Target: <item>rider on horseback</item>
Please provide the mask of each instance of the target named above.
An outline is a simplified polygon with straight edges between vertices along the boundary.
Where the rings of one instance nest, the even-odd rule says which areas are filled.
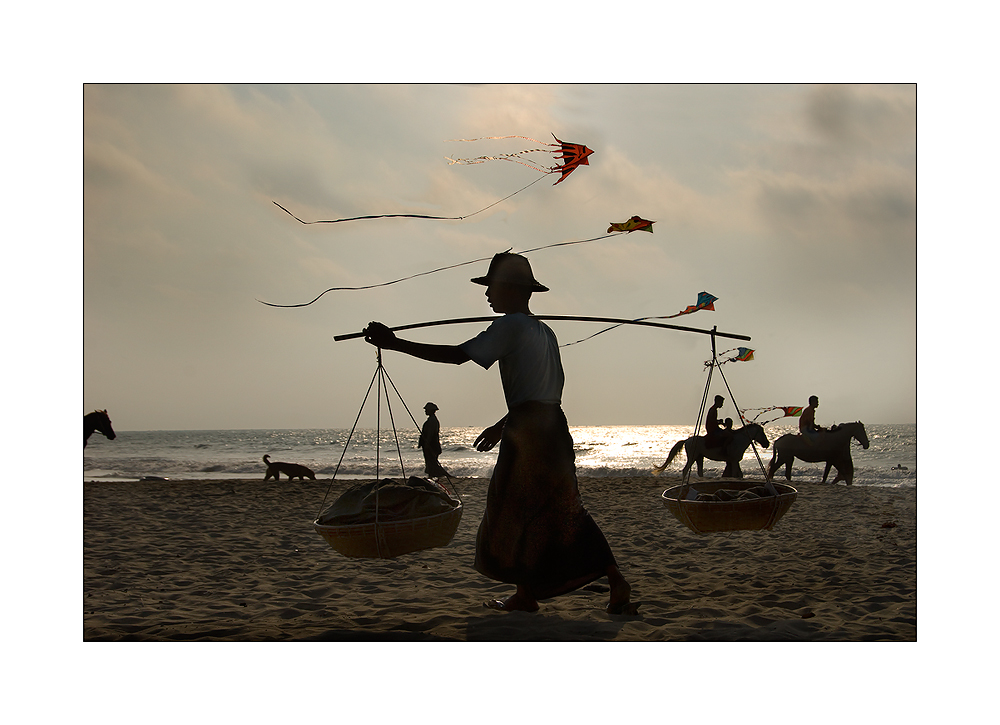
[[[733,433],[731,428],[724,428],[720,423],[718,417],[718,411],[724,403],[724,398],[720,395],[715,395],[714,404],[709,410],[706,416],[705,423],[706,428],[705,443],[706,448],[722,448],[724,451],[732,439]]]
[[[799,432],[808,443],[815,443],[817,438],[818,433],[825,431],[825,429],[815,424],[815,411],[819,404],[818,397],[814,395],[809,397],[809,406],[805,409],[801,415],[799,423]]]

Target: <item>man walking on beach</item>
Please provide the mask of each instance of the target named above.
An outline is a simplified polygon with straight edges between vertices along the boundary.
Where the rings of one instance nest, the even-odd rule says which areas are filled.
[[[475,568],[489,578],[517,585],[515,593],[501,600],[488,600],[484,605],[503,611],[538,611],[538,601],[567,593],[605,576],[610,584],[609,614],[635,614],[638,608],[630,600],[631,587],[621,574],[607,540],[582,503],[576,476],[573,442],[560,404],[564,378],[558,344],[552,329],[530,314],[530,294],[549,290],[534,279],[528,260],[519,254],[503,253],[493,256],[487,275],[471,280],[486,287],[487,300],[494,311],[503,315],[477,336],[457,346],[425,344],[402,340],[381,323],[371,322],[365,330],[365,340],[381,349],[394,350],[433,362],[461,364],[471,359],[487,370],[497,361],[508,411],[502,419],[482,432],[475,443],[478,450],[490,450],[500,441],[500,450],[487,493],[486,509],[477,534]]]

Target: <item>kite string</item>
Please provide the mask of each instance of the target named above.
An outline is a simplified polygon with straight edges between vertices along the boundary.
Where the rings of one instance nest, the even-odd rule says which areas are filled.
[[[745,426],[747,422],[727,380],[716,355],[713,349],[713,362],[715,363],[712,367],[718,368],[726,388],[740,418],[741,424]],[[769,493],[773,496],[777,497],[777,490],[774,488],[762,459],[754,441],[752,439],[750,444],[762,473],[765,479],[765,484]],[[777,501],[775,498],[775,506],[777,506]]]
[[[526,254],[537,251],[558,247],[586,243],[602,240],[608,238],[619,235],[621,233],[615,233],[611,234],[605,234],[594,238],[555,243],[521,251],[517,254]]]
[[[693,437],[699,435],[701,423],[705,410],[709,393],[714,366],[708,370],[706,383],[698,415],[694,429]],[[681,499],[686,499],[690,486],[691,469],[689,468],[686,476],[682,476],[682,482],[683,486],[678,496]]]
[[[458,219],[465,219],[487,210],[497,205],[519,193],[527,189],[545,177],[546,176],[540,176],[525,186],[509,195],[471,214],[462,217],[458,217]]]
[[[304,307],[312,304],[329,292],[338,291],[357,291],[377,288],[391,285],[419,277],[492,259],[492,257],[485,257],[425,271],[390,281],[376,284],[353,287],[332,287],[322,292],[309,302],[294,304],[281,304],[271,303],[257,299],[260,303],[269,306],[283,308],[293,308]],[[619,235],[615,234],[607,234],[589,239],[556,243],[526,250],[519,254],[525,254],[555,247],[587,243]]]
[[[488,257],[478,259],[425,271],[387,282],[369,285],[353,287],[333,287],[326,290],[319,294],[312,300],[306,303],[292,304],[286,305],[271,303],[260,300],[256,300],[267,306],[287,308],[302,307],[307,306],[312,304],[329,292],[336,291],[357,291],[370,289],[387,286],[419,277],[429,275],[438,272],[492,259]]]

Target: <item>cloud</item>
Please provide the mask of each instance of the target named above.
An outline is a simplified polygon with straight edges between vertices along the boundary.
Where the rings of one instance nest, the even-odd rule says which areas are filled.
[[[825,142],[836,148],[882,154],[895,153],[912,154],[916,125],[915,94],[911,94],[912,87],[902,87],[823,85],[812,88],[806,97],[806,118],[811,129]]]
[[[538,277],[554,290],[532,301],[538,312],[634,317],[677,312],[704,289],[720,297],[716,312],[691,316],[690,323],[750,334],[759,351],[743,397],[762,406],[820,385],[833,415],[837,397],[860,386],[825,357],[834,343],[840,356],[860,360],[877,344],[889,359],[908,360],[913,356],[915,305],[913,89],[905,87],[689,86],[383,86],[89,86],[84,91],[84,301],[86,398],[95,407],[120,409],[126,428],[340,426],[357,403],[353,381],[371,378],[372,350],[362,342],[334,343],[332,337],[379,318],[391,324],[489,314],[482,289],[468,282],[487,265],[461,267],[367,292],[332,292],[310,308],[272,309],[256,302],[303,303],[328,287],[369,285],[493,254],[603,236],[609,223],[637,214],[656,221],[653,231],[531,253]],[[591,422],[685,422],[700,399],[704,342],[699,336],[627,330],[601,336],[566,353],[568,404]],[[491,143],[450,144],[446,139],[516,133],[546,141],[548,132],[595,149],[592,162],[555,187],[551,176],[474,217],[455,222],[391,219],[330,225],[301,225],[271,203],[275,199],[303,218],[410,212],[463,216],[498,201],[534,180],[537,173],[511,162],[449,167],[445,155],[484,153]],[[436,366],[395,356],[391,365],[415,389],[447,399],[451,424],[477,425],[503,402],[495,375],[466,367]],[[473,327],[429,329],[415,339],[454,343],[477,332]],[[857,401],[906,398],[908,374]],[[858,323],[876,305],[896,322],[889,340],[873,325]],[[281,391],[282,409],[246,401],[257,389]],[[569,340],[594,330],[563,324],[556,333]],[[843,416],[905,420],[857,411]],[[497,142],[519,151],[531,142]]]

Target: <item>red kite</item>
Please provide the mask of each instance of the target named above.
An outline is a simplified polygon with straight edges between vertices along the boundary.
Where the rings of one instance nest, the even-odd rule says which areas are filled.
[[[560,177],[553,185],[557,184],[562,181],[580,165],[589,165],[588,157],[595,152],[584,145],[564,142],[553,135],[556,144],[547,143],[523,136],[504,136],[484,137],[477,139],[454,139],[458,141],[467,142],[482,140],[497,140],[515,138],[520,138],[542,144],[549,147],[558,147],[559,151],[550,151],[546,149],[530,149],[522,151],[494,156],[482,156],[464,159],[454,159],[447,157],[451,164],[476,164],[491,160],[504,160],[516,162],[534,169],[543,173],[561,173]],[[554,153],[563,163],[555,166],[547,167],[537,161],[523,157],[528,154],[537,152]]]
[[[557,170],[561,171],[561,175],[554,185],[562,181],[580,165],[589,165],[588,157],[595,152],[584,145],[562,142],[552,134],[554,138],[561,146],[561,154],[557,157],[564,161],[563,165],[554,167],[553,171]]]
[[[543,144],[550,147],[558,147],[559,151],[544,149],[533,149],[497,156],[483,156],[467,159],[448,159],[451,164],[476,164],[491,160],[506,160],[516,162],[546,174],[561,173],[560,177],[553,185],[560,183],[580,165],[589,165],[588,157],[595,152],[584,145],[563,142],[553,135],[557,143],[550,144],[521,136],[484,137],[484,139],[457,139],[457,141],[471,141],[489,139],[521,138]],[[481,213],[525,190],[545,177],[538,177],[524,187],[477,211],[461,216],[445,216],[408,213],[376,214],[323,220],[305,221],[277,202],[273,201],[281,210],[303,224],[331,224],[345,222],[386,218],[408,218],[434,220],[463,220]],[[534,152],[554,153],[563,163],[555,166],[547,167],[534,160],[520,158]]]

